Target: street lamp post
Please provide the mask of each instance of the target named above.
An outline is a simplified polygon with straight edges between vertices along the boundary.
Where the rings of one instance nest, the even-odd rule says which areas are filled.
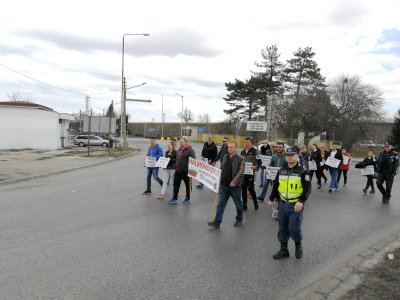
[[[183,95],[181,95],[177,93],[174,95],[180,96],[182,100],[181,115],[181,132],[180,136],[182,137],[183,133]]]
[[[125,86],[124,69],[124,46],[125,36],[148,36],[150,35],[146,33],[142,33],[140,34],[124,34],[122,40],[122,65],[121,86],[121,134],[123,142],[123,148],[125,149],[127,148],[126,131],[126,90]]]

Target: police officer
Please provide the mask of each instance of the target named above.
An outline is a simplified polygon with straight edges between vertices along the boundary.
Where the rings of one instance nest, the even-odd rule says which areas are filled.
[[[389,203],[391,196],[391,191],[393,183],[394,177],[398,172],[399,164],[399,160],[397,154],[397,152],[393,150],[393,145],[389,142],[384,143],[384,150],[379,155],[377,163],[377,173],[378,171],[377,186],[382,194],[382,203]],[[382,186],[385,181],[386,183],[386,189]]]
[[[307,169],[299,164],[298,159],[299,157],[296,148],[288,148],[286,151],[286,161],[279,171],[275,180],[269,202],[269,206],[273,208],[273,201],[278,200],[278,212],[279,224],[278,239],[281,244],[281,248],[277,253],[273,255],[273,259],[279,259],[289,257],[288,245],[288,241],[291,236],[295,243],[295,255],[297,259],[301,259],[303,252],[301,243],[302,239],[301,228],[301,223],[303,219],[303,206],[311,191],[311,187],[309,173]]]

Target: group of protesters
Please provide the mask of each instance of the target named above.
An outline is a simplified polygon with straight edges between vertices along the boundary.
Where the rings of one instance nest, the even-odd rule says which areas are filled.
[[[310,195],[312,179],[315,173],[317,180],[317,188],[321,189],[323,178],[325,184],[328,180],[324,172],[329,171],[330,181],[328,192],[339,191],[339,183],[343,177],[343,187],[347,186],[349,169],[352,158],[345,147],[338,148],[334,143],[328,151],[323,145],[312,144],[310,152],[305,145],[298,147],[286,147],[281,141],[262,144],[260,150],[254,147],[253,139],[246,137],[244,141],[244,148],[239,155],[237,143],[224,137],[220,151],[210,136],[203,147],[201,154],[201,160],[205,163],[216,166],[216,162],[220,162],[221,173],[215,217],[208,225],[215,229],[219,229],[228,200],[231,196],[237,211],[234,227],[240,227],[243,223],[243,211],[248,210],[248,198],[252,199],[255,211],[259,209],[258,201],[263,202],[271,186],[268,204],[273,210],[279,222],[278,239],[281,244],[281,248],[272,258],[279,259],[289,256],[288,245],[289,238],[293,239],[296,247],[295,254],[296,258],[301,258],[303,253],[302,246],[301,222],[303,218],[304,203]],[[175,140],[169,141],[165,155],[169,160],[168,164],[164,170],[162,179],[158,177],[159,167],[147,167],[147,188],[143,194],[151,194],[151,176],[161,185],[161,191],[156,197],[160,199],[165,198],[168,185],[173,181],[173,196],[168,202],[171,206],[179,203],[178,199],[180,186],[183,179],[186,189],[186,194],[182,204],[186,205],[190,204],[192,189],[191,179],[188,174],[189,158],[196,159],[195,151],[189,144],[187,138],[181,137],[178,149]],[[355,166],[361,168],[372,166],[374,174],[367,174],[367,184],[363,190],[364,194],[371,188],[370,193],[375,193],[373,178],[377,178],[377,186],[382,195],[382,203],[389,203],[394,176],[398,173],[399,162],[397,154],[390,143],[385,143],[384,149],[377,158],[371,149],[366,158]],[[163,156],[163,151],[154,138],[150,140],[150,146],[147,152],[147,157],[153,157],[157,160]],[[257,197],[255,189],[257,171],[262,189],[261,195]],[[268,166],[279,170],[274,179],[268,176]],[[263,165],[262,156],[270,156],[269,165]],[[203,189],[204,185],[200,181],[196,189]],[[274,209],[274,201],[278,201],[278,210]]]

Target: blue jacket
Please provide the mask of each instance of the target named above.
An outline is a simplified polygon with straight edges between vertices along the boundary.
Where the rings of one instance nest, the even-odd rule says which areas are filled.
[[[146,156],[154,157],[158,160],[159,158],[163,156],[163,151],[159,144],[156,144],[155,147],[152,147],[150,146],[147,151],[147,155]]]

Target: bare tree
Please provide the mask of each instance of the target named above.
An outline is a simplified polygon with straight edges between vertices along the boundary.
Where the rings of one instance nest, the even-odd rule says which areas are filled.
[[[11,91],[11,92],[7,94],[9,100],[12,101],[19,101],[28,102],[32,102],[32,97],[27,97],[22,95],[20,92],[16,91]]]
[[[177,113],[178,117],[183,118],[183,119],[186,124],[190,122],[191,121],[193,121],[195,116],[194,115],[192,111],[187,108],[186,107],[183,111],[183,115],[182,116],[182,112]]]

